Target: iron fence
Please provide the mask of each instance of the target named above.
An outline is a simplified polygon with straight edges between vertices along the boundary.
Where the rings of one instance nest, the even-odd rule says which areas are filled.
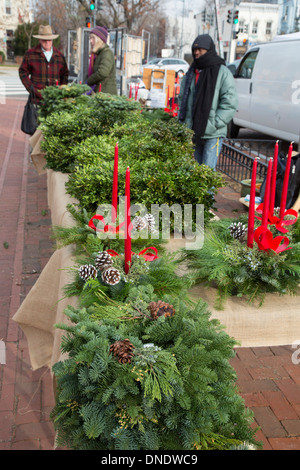
[[[267,172],[268,160],[273,157],[276,140],[230,139],[224,139],[216,168],[220,171],[225,174],[238,183],[246,179],[251,179],[254,158],[257,158],[257,178],[264,179]],[[281,143],[279,140],[279,152],[281,147]]]

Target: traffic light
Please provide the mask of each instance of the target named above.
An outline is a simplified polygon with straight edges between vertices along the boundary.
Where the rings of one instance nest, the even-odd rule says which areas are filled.
[[[86,27],[89,28],[91,27],[91,18],[90,17],[86,17]]]
[[[239,15],[239,11],[237,10],[236,9],[234,13],[233,22],[234,24],[238,24],[239,18],[238,19]]]
[[[232,21],[232,11],[230,10],[228,10],[227,21],[230,25]]]
[[[208,13],[207,16],[207,22],[211,25],[213,26],[214,22],[214,12],[210,12],[212,13]]]
[[[91,12],[94,12],[95,8],[95,0],[91,0],[90,3],[90,4],[89,8]]]

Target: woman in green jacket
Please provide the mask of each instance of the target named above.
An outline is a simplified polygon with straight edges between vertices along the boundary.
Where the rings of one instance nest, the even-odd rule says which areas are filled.
[[[87,83],[96,93],[100,91],[106,93],[116,95],[117,93],[116,74],[115,59],[112,51],[107,43],[108,33],[107,29],[104,27],[97,26],[91,31],[90,36],[91,53],[88,74]]]
[[[194,155],[199,164],[205,164],[215,169],[221,148],[223,139],[227,133],[227,125],[231,120],[235,113],[238,103],[238,99],[233,76],[229,69],[225,66],[225,61],[217,55],[212,38],[207,34],[197,36],[192,45],[192,52],[194,60],[182,81],[179,99],[180,106],[178,118],[180,122],[184,123],[194,131],[194,135],[195,151]]]

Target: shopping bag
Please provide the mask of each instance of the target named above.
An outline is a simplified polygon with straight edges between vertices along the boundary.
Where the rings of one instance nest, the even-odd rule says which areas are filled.
[[[26,103],[23,114],[21,125],[21,130],[25,133],[31,135],[35,133],[37,126],[37,120],[38,114],[37,105],[33,103],[35,102],[33,101],[35,97],[33,87],[29,94],[27,103]]]

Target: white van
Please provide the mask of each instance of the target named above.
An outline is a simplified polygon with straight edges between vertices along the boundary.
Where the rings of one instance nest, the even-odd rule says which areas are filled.
[[[294,141],[300,150],[300,33],[275,37],[273,41],[252,47],[242,59],[234,75],[239,101],[238,109],[229,128],[229,136],[235,138],[238,134],[239,128],[248,128],[289,142]]]

